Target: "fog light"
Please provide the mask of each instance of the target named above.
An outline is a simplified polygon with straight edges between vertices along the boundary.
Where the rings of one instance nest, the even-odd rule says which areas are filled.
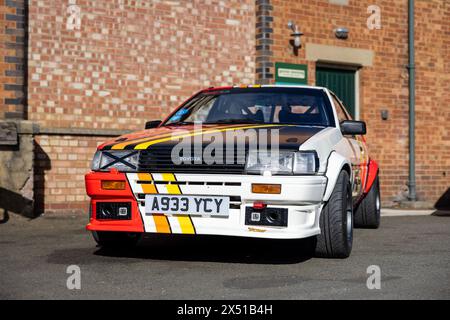
[[[103,180],[105,181],[101,181],[101,188],[105,190],[125,190],[126,186],[125,181],[119,181],[107,180]]]
[[[131,203],[127,202],[96,202],[96,219],[101,220],[131,220]]]
[[[116,213],[116,211],[115,204],[111,203],[102,203],[97,205],[97,219],[112,219],[115,217]]]
[[[118,211],[117,215],[121,217],[129,216],[128,215],[128,208],[126,207],[118,207]]]
[[[259,210],[255,210],[254,208],[247,206],[245,209],[245,225],[253,225],[273,227],[288,227],[288,209],[284,208],[266,208]]]
[[[280,194],[281,192],[281,185],[279,184],[252,184],[252,192],[255,193],[274,194]]]

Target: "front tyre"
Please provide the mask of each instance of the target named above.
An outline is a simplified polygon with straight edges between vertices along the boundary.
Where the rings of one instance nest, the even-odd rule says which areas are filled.
[[[104,247],[134,247],[139,243],[142,238],[142,234],[138,233],[121,232],[99,231],[93,231],[92,234],[94,239],[99,246]]]
[[[379,180],[377,175],[369,191],[366,196],[361,202],[356,210],[354,218],[355,222],[355,227],[362,228],[368,228],[377,229],[380,224],[380,214],[381,204],[380,193]]]
[[[352,250],[353,236],[353,209],[351,185],[349,178],[349,174],[345,171],[341,171],[333,191],[328,202],[324,206],[321,213],[319,222],[321,231],[320,235],[316,236],[315,253],[316,257],[333,258],[345,258],[349,256]]]

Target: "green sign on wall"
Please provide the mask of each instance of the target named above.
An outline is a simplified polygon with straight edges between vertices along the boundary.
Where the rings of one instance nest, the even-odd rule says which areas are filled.
[[[307,74],[308,76],[307,69],[307,65],[303,64],[295,64],[276,62],[275,65],[275,78],[276,84],[307,84],[307,79],[308,81]]]

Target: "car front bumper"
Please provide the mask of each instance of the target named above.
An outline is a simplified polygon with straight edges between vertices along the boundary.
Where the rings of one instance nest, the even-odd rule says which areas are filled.
[[[91,217],[86,229],[94,231],[114,231],[160,233],[217,235],[285,239],[294,239],[310,237],[320,233],[319,217],[323,204],[323,197],[327,182],[326,177],[317,175],[313,176],[275,176],[267,177],[256,175],[220,175],[141,173],[104,173],[92,172],[86,175],[86,184],[87,192],[91,199]],[[167,215],[145,215],[145,194],[171,194],[225,196],[230,196],[230,206],[228,218],[218,217]],[[246,217],[246,208],[253,208],[254,203],[263,203],[269,208],[287,209],[287,226],[251,225]],[[96,208],[98,202],[131,202],[131,218],[127,220],[96,220]],[[281,184],[281,194],[261,194],[252,192],[252,187],[254,183],[261,184]],[[101,190],[101,180],[126,181],[126,190]]]

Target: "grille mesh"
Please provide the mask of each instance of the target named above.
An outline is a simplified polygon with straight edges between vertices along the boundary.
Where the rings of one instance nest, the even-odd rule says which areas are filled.
[[[223,148],[224,151],[221,157],[223,163],[217,163],[209,164],[208,158],[203,158],[201,163],[196,163],[193,161],[187,161],[180,164],[175,164],[172,160],[171,154],[172,152],[172,147],[151,147],[151,149],[141,151],[139,161],[139,171],[144,172],[172,172],[195,173],[226,174],[240,174],[244,173],[245,166],[246,152],[239,152],[235,149],[231,157]],[[194,150],[191,148],[191,154],[194,155]],[[215,155],[213,152],[211,155],[214,159]]]

